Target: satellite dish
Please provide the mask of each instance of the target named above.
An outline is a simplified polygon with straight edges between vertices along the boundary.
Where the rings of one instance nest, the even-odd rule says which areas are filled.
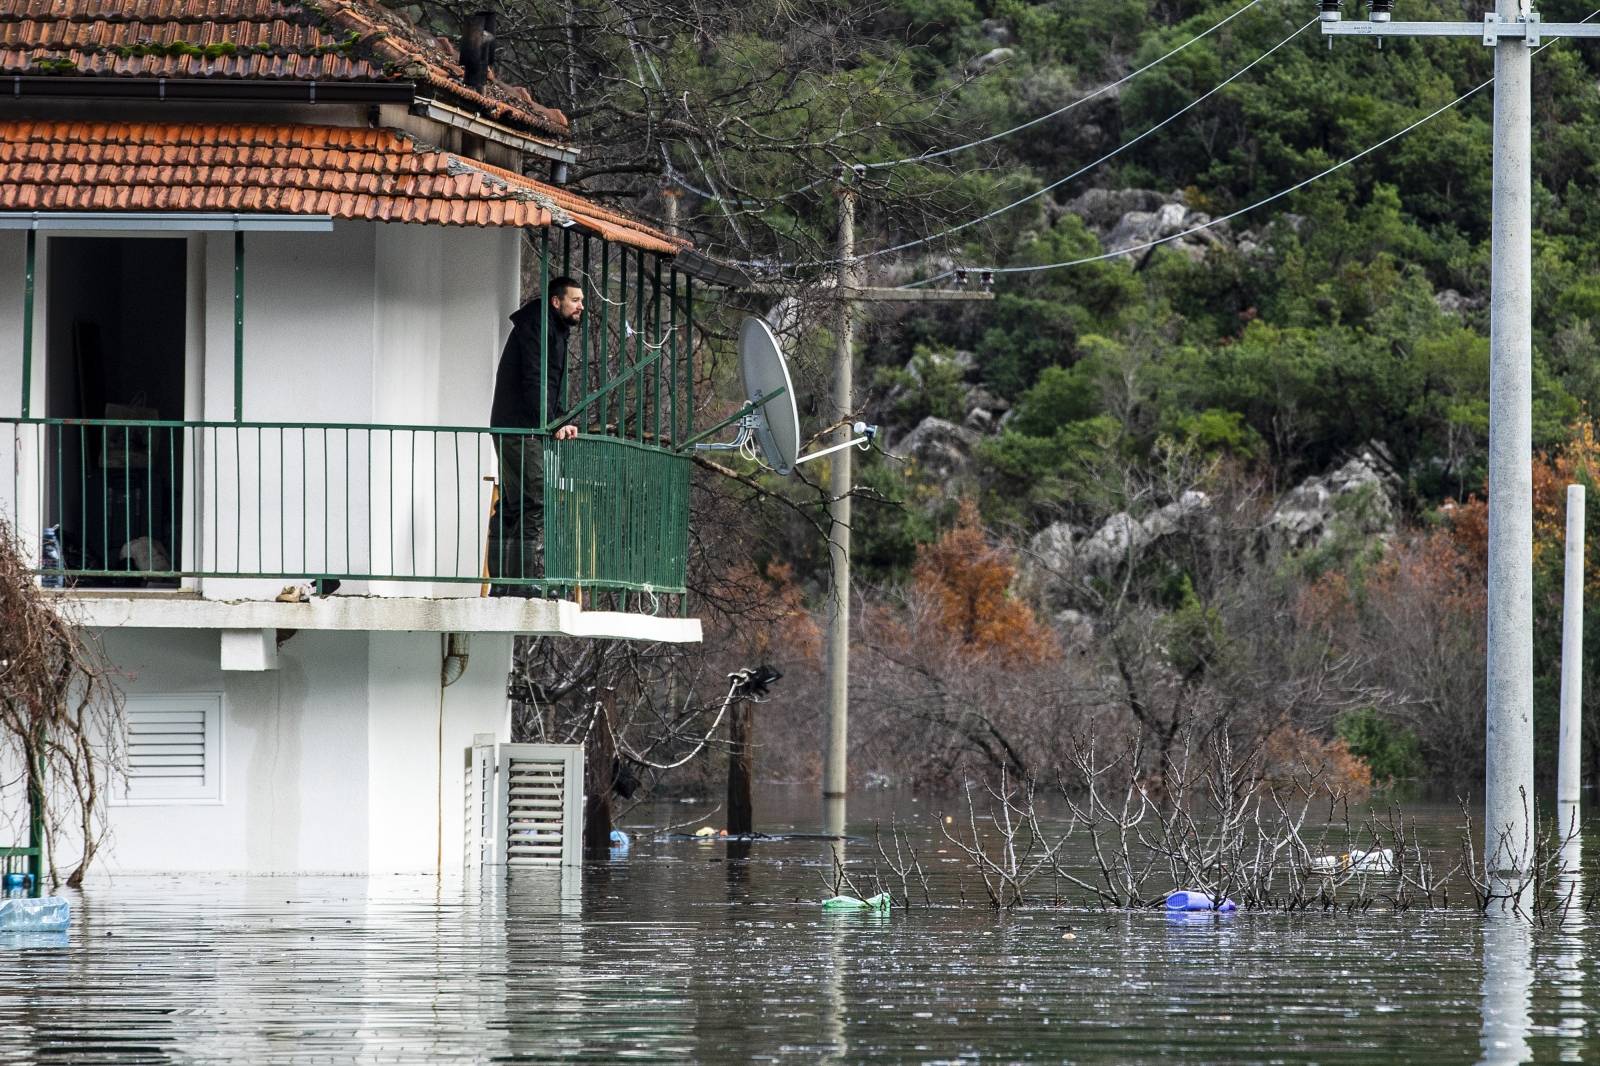
[[[775,336],[765,322],[753,317],[746,317],[741,325],[738,343],[745,397],[753,406],[750,412],[752,429],[756,443],[765,458],[781,476],[788,474],[796,464],[800,443],[798,414],[786,360]]]
[[[681,444],[677,450],[744,451],[752,442],[779,475],[788,475],[797,465],[851,446],[869,447],[878,429],[859,421],[853,424],[854,439],[801,456],[798,414],[785,356],[771,328],[760,318],[746,317],[741,325],[738,345],[746,403],[740,411]],[[701,443],[706,437],[737,422],[738,436],[729,443]]]

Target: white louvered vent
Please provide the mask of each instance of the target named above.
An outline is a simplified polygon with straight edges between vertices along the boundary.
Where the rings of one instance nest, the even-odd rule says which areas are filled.
[[[190,803],[212,803],[221,802],[221,696],[201,695],[127,697],[124,711],[127,730],[125,804]]]
[[[565,788],[565,767],[563,762],[536,758],[520,758],[513,755],[507,758],[506,847],[507,865],[560,863],[564,848],[566,795]]]
[[[503,744],[488,746],[480,741],[468,750],[468,772],[466,862],[498,866],[579,865],[582,854],[583,757],[580,745]],[[492,773],[492,787],[487,787],[486,773]]]
[[[494,863],[494,831],[496,753],[493,734],[475,735],[473,747],[467,748],[464,779],[465,788],[464,861],[469,869]]]

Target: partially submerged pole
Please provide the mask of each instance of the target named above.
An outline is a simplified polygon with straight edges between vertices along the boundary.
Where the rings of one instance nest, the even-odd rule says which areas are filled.
[[[829,714],[823,773],[823,796],[825,803],[844,799],[847,791],[849,632],[850,608],[850,547],[852,452],[847,448],[838,452],[832,461],[829,543],[832,581],[829,608]],[[849,184],[850,170],[843,171],[839,191],[838,259],[839,263],[835,361],[834,366],[834,416],[843,423],[838,431],[838,442],[849,442],[853,433],[849,422],[853,409],[853,358],[852,345],[853,301],[848,297],[853,283],[855,190]]]
[[[615,700],[614,693],[603,686],[598,686],[595,720],[589,729],[584,755],[585,785],[585,801],[583,839],[585,855],[590,858],[606,858],[609,854],[613,817],[611,798],[613,789],[616,749],[612,718]]]
[[[1531,58],[1527,40],[1501,35],[1494,49],[1491,312],[1488,500],[1489,504],[1485,817],[1484,860],[1488,875],[1524,875],[1532,862],[1533,743],[1531,397]],[[1519,0],[1497,0],[1499,19],[1513,23],[1520,17]]]
[[[1583,593],[1585,574],[1585,487],[1576,483],[1567,487],[1567,502],[1561,671],[1557,798],[1558,804],[1558,831],[1564,836],[1575,831],[1580,794],[1583,627]]]
[[[752,788],[753,768],[753,704],[749,699],[735,699],[729,711],[728,739],[727,814],[726,828],[729,835],[749,835],[754,833]]]

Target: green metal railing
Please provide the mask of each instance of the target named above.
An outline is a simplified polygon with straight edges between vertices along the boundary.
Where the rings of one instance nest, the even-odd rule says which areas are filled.
[[[36,899],[42,895],[42,847],[0,847],[0,875],[15,873],[28,873],[32,875],[32,883],[28,894]]]
[[[682,457],[652,448],[590,437],[544,444],[544,546],[546,569],[553,574],[566,575],[568,583],[583,586],[596,576],[605,574],[607,585],[642,591],[681,592],[686,568],[689,465]],[[636,544],[651,544],[652,551],[636,551]]]
[[[2,507],[27,544],[38,547],[37,570],[46,585],[160,587],[192,577],[483,583],[543,590],[595,589],[675,594],[684,592],[689,460],[650,444],[591,434],[560,443],[534,433],[473,427],[7,418],[0,439]],[[498,449],[543,464],[543,499],[526,501],[526,510],[542,519],[523,531],[505,528],[508,507],[496,504],[500,468]],[[547,531],[542,557],[538,547],[538,524]]]

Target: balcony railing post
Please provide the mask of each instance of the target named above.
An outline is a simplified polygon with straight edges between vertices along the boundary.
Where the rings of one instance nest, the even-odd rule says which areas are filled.
[[[695,407],[694,393],[695,385],[695,370],[694,355],[695,351],[693,290],[694,280],[692,276],[686,275],[684,279],[685,287],[684,301],[685,313],[684,363],[685,367],[685,429],[686,435],[692,431]]]
[[[597,388],[604,390],[609,377],[609,328],[610,306],[609,288],[610,284],[610,243],[601,242],[601,280],[598,292],[601,301],[599,330],[598,334],[599,350],[596,362],[597,368]],[[606,432],[608,405],[603,400],[598,406],[598,432]]]
[[[675,266],[669,270],[668,311],[668,353],[670,361],[669,366],[669,434],[671,444],[676,444],[679,438],[678,419],[678,319],[677,312],[678,276]]]
[[[636,254],[635,334],[634,363],[638,364],[643,360],[646,334],[646,297],[645,293],[646,275],[643,250],[638,250]],[[643,442],[646,430],[645,406],[646,400],[645,380],[639,380],[635,392],[635,438]]]
[[[662,334],[662,309],[661,305],[662,285],[662,261],[658,256],[654,258],[652,292],[652,338],[653,354],[658,354],[664,341]],[[662,441],[662,422],[661,363],[657,358],[652,373],[654,385],[653,405],[654,441],[659,446]]]
[[[237,230],[234,235],[234,422],[243,421],[244,371],[244,282],[245,256],[244,233]]]
[[[26,232],[25,249],[22,338],[21,418],[30,418],[33,336],[33,326],[37,233],[31,228]]]
[[[540,278],[537,298],[541,311],[539,316],[540,330],[540,370],[539,389],[540,401],[537,424],[541,434],[548,432],[548,414],[549,325],[550,309],[548,288],[550,280],[549,267],[549,230],[547,226],[540,230]]]
[[[587,318],[580,333],[579,354],[579,389],[585,393],[589,388],[589,360],[590,356],[589,345],[590,332],[589,322]],[[582,240],[581,267],[584,286],[586,293],[592,289],[590,270],[591,242],[586,234]],[[587,417],[585,423],[578,427],[581,432],[586,428]]]
[[[616,367],[619,374],[625,371],[627,344],[628,302],[628,267],[627,246],[618,245],[618,343],[616,355]],[[616,431],[618,436],[625,436],[628,406],[626,384],[618,397],[617,408]],[[602,432],[607,432],[606,427],[602,426]]]
[[[563,228],[562,233],[562,263],[561,276],[571,277],[571,228]],[[565,410],[571,391],[570,381],[571,377],[572,361],[571,343],[569,337],[569,349],[566,354],[567,364],[563,375],[561,395],[559,399],[561,407]]]

